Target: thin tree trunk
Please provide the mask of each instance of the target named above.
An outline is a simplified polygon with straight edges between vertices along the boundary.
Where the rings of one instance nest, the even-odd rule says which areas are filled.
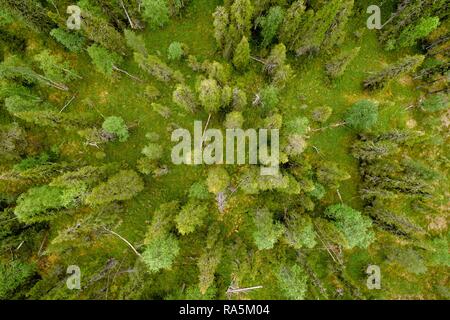
[[[122,0],[120,0],[120,3],[122,7],[125,12],[127,18],[132,29],[136,29],[135,28],[134,24],[133,24],[131,19],[124,5]]]
[[[137,77],[132,75],[126,71],[117,67],[118,66],[113,65],[113,70],[116,70],[117,71],[125,74],[131,78],[137,81],[142,83],[144,81],[142,80],[141,79]]]
[[[231,289],[233,288],[228,288],[227,293],[232,293],[247,292],[252,290],[259,289],[263,288],[263,286],[256,286],[252,287],[244,288]]]
[[[129,241],[124,238],[120,235],[113,231],[108,229],[105,227],[103,227],[105,230],[116,236],[123,241],[133,250],[136,255],[142,258],[142,256]]]

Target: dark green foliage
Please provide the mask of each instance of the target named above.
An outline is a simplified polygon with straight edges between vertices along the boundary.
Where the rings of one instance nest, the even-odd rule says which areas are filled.
[[[56,41],[60,43],[70,51],[75,52],[80,52],[83,48],[85,41],[85,40],[79,33],[71,32],[66,31],[60,28],[56,28],[51,30],[50,34]]]
[[[19,298],[21,294],[19,294],[21,287],[29,285],[36,271],[35,272],[36,267],[33,265],[24,263],[17,261],[13,261],[6,264],[0,263],[0,299],[13,299],[17,294]]]
[[[283,20],[284,16],[284,12],[282,8],[278,6],[273,6],[275,7],[271,7],[266,16],[259,17],[255,23],[261,27],[262,42],[262,46],[265,47],[269,45],[274,39]]]
[[[358,131],[365,131],[369,130],[377,123],[378,119],[378,105],[374,102],[366,100],[361,100],[353,105],[346,113],[345,118],[346,124]]]

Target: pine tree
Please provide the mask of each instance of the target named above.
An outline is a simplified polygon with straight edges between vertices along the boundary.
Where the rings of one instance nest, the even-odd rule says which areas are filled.
[[[178,241],[173,234],[168,234],[157,238],[157,241],[153,241],[146,246],[144,251],[142,254],[142,259],[149,271],[153,273],[157,272],[162,269],[170,269],[172,266],[176,257],[178,256],[180,249]]]
[[[306,273],[299,265],[296,264],[290,267],[282,267],[277,275],[279,285],[282,291],[287,298],[293,300],[301,300],[305,299],[308,287],[308,277]]]
[[[121,170],[120,172],[110,177],[107,181],[96,186],[86,198],[85,202],[89,205],[94,206],[103,205],[115,201],[119,201],[128,200],[134,197],[144,189],[144,183],[140,176],[134,170]]]
[[[284,10],[279,6],[275,6],[270,8],[266,16],[259,17],[256,21],[256,25],[259,25],[261,28],[261,34],[263,38],[261,45],[262,47],[266,47],[271,44],[277,34],[284,17]]]
[[[216,80],[212,79],[206,79],[201,82],[198,90],[199,92],[199,96],[200,104],[202,105],[206,112],[210,113],[214,113],[218,112],[218,111],[221,106],[221,91],[218,85]]]
[[[345,117],[345,121],[347,125],[356,130],[361,131],[366,131],[370,129],[377,123],[378,119],[378,107],[377,103],[367,100],[362,100],[357,102],[346,112]]]
[[[197,102],[193,92],[191,90],[188,86],[182,84],[178,84],[175,89],[172,95],[172,101],[177,105],[183,109],[189,112],[194,113],[197,109]]]
[[[401,76],[409,73],[413,71],[421,65],[425,57],[421,55],[417,55],[413,56],[407,56],[399,61],[387,67],[381,71],[372,76],[371,76],[364,81],[364,88],[371,90],[381,89],[387,85],[390,81],[396,79]]]
[[[194,232],[197,227],[203,225],[205,217],[208,215],[208,208],[207,204],[202,202],[190,200],[186,205],[184,205],[179,213],[175,218],[175,222],[178,230],[182,235],[188,234]]]
[[[154,30],[160,28],[169,22],[169,9],[166,1],[162,0],[143,0],[142,3],[143,10],[142,15],[145,20],[150,28]]]
[[[254,225],[255,229],[253,232],[253,237],[255,244],[259,250],[272,249],[284,231],[283,227],[279,222],[274,223],[271,212],[267,208],[262,208],[256,210],[254,217]]]
[[[244,36],[241,41],[236,48],[233,58],[233,63],[236,68],[236,69],[241,70],[241,71],[246,69],[249,64],[250,60],[250,47],[247,38]]]
[[[119,139],[119,141],[123,142],[127,140],[129,136],[128,127],[127,127],[125,122],[121,117],[111,116],[105,119],[102,125],[103,130],[107,133],[111,134],[115,136]]]
[[[359,212],[344,204],[336,204],[328,207],[325,212],[325,215],[332,220],[336,227],[340,230],[347,240],[347,247],[350,249],[354,247],[366,248],[375,240],[375,236],[374,232],[370,230],[372,223],[370,219],[364,216]]]
[[[291,50],[294,48],[300,35],[298,31],[305,17],[305,11],[306,7],[303,0],[297,0],[288,8],[284,17],[283,22],[279,30],[279,34],[278,36],[281,42],[285,44]]]
[[[340,78],[345,72],[348,66],[359,53],[361,47],[356,47],[349,51],[343,52],[334,58],[325,66],[327,75],[332,79]]]

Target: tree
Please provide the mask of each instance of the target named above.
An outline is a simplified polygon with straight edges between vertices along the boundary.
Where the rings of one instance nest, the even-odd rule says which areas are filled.
[[[345,72],[348,66],[359,53],[361,47],[357,47],[345,52],[343,52],[334,58],[328,63],[326,65],[326,72],[327,74],[331,79],[335,79],[341,77]]]
[[[134,51],[139,53],[143,55],[147,55],[147,51],[144,39],[143,39],[142,35],[138,35],[134,32],[130,30],[126,29],[125,28],[124,33],[125,39],[127,46],[133,50]]]
[[[145,250],[142,255],[142,258],[149,271],[153,273],[157,272],[162,269],[170,269],[172,266],[180,250],[179,246],[178,241],[171,233],[167,235],[163,236],[156,239],[146,246]]]
[[[163,62],[156,56],[152,55],[145,56],[139,53],[135,52],[134,57],[135,62],[139,65],[139,67],[153,76],[158,80],[164,82],[168,82],[173,80],[183,82],[183,77],[175,72]]]
[[[429,17],[427,18],[422,18],[417,25],[410,25],[403,30],[398,39],[398,46],[402,48],[412,46],[416,44],[417,40],[424,38],[430,34],[434,30],[439,26],[440,21],[438,17]]]
[[[189,190],[189,198],[191,198],[201,200],[205,200],[210,198],[210,194],[208,190],[208,188],[204,182],[197,182],[193,184],[192,184]]]
[[[17,205],[14,211],[15,215],[23,222],[29,224],[42,221],[48,221],[55,217],[55,215],[59,209],[68,208],[76,204],[76,199],[85,191],[83,186],[74,186],[71,188],[61,188],[44,185],[39,187],[33,187],[19,197],[17,201]]]
[[[416,274],[421,274],[426,273],[428,269],[425,264],[421,256],[417,251],[412,248],[392,248],[388,253],[388,260],[392,263],[399,265],[404,268],[409,272]]]
[[[297,300],[303,300],[306,294],[308,286],[308,277],[303,269],[298,265],[296,264],[290,267],[282,267],[277,276],[279,285],[281,289],[284,294],[288,299]]]
[[[94,206],[106,204],[115,201],[122,201],[131,199],[144,189],[144,183],[141,177],[133,170],[122,170],[112,176],[105,182],[100,184],[92,189],[91,193],[86,197],[85,202],[89,205]]]
[[[278,222],[274,223],[271,212],[267,208],[262,208],[256,210],[254,217],[254,225],[253,238],[256,246],[260,250],[272,249],[284,231],[283,226]]]
[[[80,79],[81,77],[72,70],[69,65],[67,61],[62,62],[60,57],[51,55],[49,50],[43,50],[38,54],[33,57],[46,77],[56,82],[61,82],[70,81],[74,79]]]
[[[208,204],[191,200],[183,207],[179,213],[175,218],[175,222],[178,230],[182,235],[188,234],[194,232],[196,228],[200,226],[204,223],[204,219],[208,214]]]
[[[218,166],[210,169],[209,169],[207,178],[206,183],[208,187],[209,192],[216,194],[217,194],[226,190],[230,183],[230,178],[228,172],[222,167]]]
[[[142,3],[143,10],[142,15],[145,20],[150,28],[154,30],[160,28],[169,22],[169,9],[166,1],[162,0],[143,0]]]
[[[172,101],[180,107],[185,110],[189,112],[194,113],[197,109],[197,102],[194,94],[188,86],[183,84],[177,84],[175,89],[172,95]]]
[[[252,4],[250,0],[237,0],[233,2],[230,8],[230,18],[232,25],[234,25],[237,30],[239,34],[239,40],[243,36],[247,36],[249,33],[252,26],[251,21],[253,13],[253,8]]]
[[[308,133],[310,129],[309,122],[309,120],[305,117],[298,117],[294,119],[287,122],[286,121],[285,127],[286,133],[289,134],[304,135]]]
[[[243,36],[241,41],[237,46],[234,53],[233,58],[233,63],[237,70],[244,70],[248,67],[250,60],[250,47],[247,38]]]
[[[270,8],[267,15],[259,17],[256,21],[256,25],[259,25],[261,28],[261,34],[263,38],[262,43],[262,47],[266,47],[271,44],[271,43],[277,34],[284,17],[284,10],[279,6],[275,6]]]
[[[242,128],[244,122],[244,118],[241,112],[237,111],[232,111],[234,112],[231,112],[226,115],[226,119],[224,124],[227,129],[231,129]]]
[[[401,76],[409,73],[413,71],[423,63],[425,57],[421,55],[416,55],[414,56],[407,56],[396,63],[390,65],[381,71],[371,76],[364,81],[364,88],[371,90],[381,89],[385,87],[390,81],[395,79]]]
[[[368,100],[362,100],[357,102],[346,112],[345,117],[345,121],[347,125],[358,131],[366,131],[370,129],[377,123],[378,119],[378,107],[376,103]]]
[[[437,112],[445,110],[449,108],[449,96],[443,93],[437,93],[428,96],[420,103],[420,107],[425,111],[428,112]]]
[[[324,123],[328,120],[331,115],[333,110],[330,107],[326,106],[322,106],[324,107],[319,107],[314,109],[312,113],[312,119],[317,122],[322,124]]]
[[[108,76],[111,76],[116,64],[121,63],[122,59],[119,55],[113,52],[110,52],[106,49],[98,45],[94,44],[87,49],[87,51],[93,62],[97,70],[102,73]]]
[[[180,60],[185,54],[183,47],[183,44],[179,42],[173,42],[169,45],[168,52],[168,59],[171,60]]]
[[[151,160],[159,160],[163,155],[163,150],[162,146],[156,143],[149,143],[142,149],[141,153]]]
[[[214,19],[213,25],[214,27],[214,36],[219,47],[223,49],[226,45],[229,40],[228,39],[227,35],[227,31],[229,23],[229,13],[226,8],[222,6],[218,6],[215,11],[213,15]]]
[[[85,42],[85,38],[78,33],[74,32],[68,32],[61,28],[56,28],[51,30],[50,34],[56,41],[60,43],[70,51],[73,52],[77,53],[81,52],[84,46]]]
[[[278,36],[282,43],[286,44],[291,51],[294,47],[298,39],[301,35],[297,32],[304,20],[304,15],[306,7],[303,0],[297,0],[299,1],[294,1],[288,9],[284,17],[283,22],[279,30],[279,34]]]
[[[16,56],[9,56],[3,60],[0,64],[0,79],[14,80],[18,78],[22,79],[28,83],[41,83],[54,88],[64,91],[68,91],[69,88],[64,84],[56,82],[49,78],[45,76],[34,71]]]
[[[278,90],[275,86],[271,85],[269,85],[265,87],[260,91],[259,96],[260,103],[264,113],[268,113],[274,110],[278,105],[280,100],[278,96]]]
[[[20,293],[18,293],[20,288],[29,284],[36,273],[36,268],[34,265],[21,262],[16,260],[6,263],[0,263],[0,299],[4,300],[17,298],[19,296],[20,298]]]
[[[307,217],[299,217],[293,216],[288,219],[286,227],[285,236],[287,243],[295,249],[301,249],[302,247],[311,248],[315,247],[316,243],[314,229],[311,218]]]
[[[336,18],[342,7],[344,0],[331,0],[326,3],[315,12],[311,9],[306,12],[304,21],[301,23],[301,27],[297,31],[300,36],[295,45],[295,51],[298,56],[308,54],[317,53],[321,48],[328,35],[327,33],[336,22]],[[327,45],[330,46],[331,42]]]
[[[127,140],[129,136],[128,128],[124,120],[120,117],[114,116],[110,116],[105,119],[102,125],[103,130],[106,132],[115,136],[119,139],[120,142],[123,142]]]
[[[317,169],[316,174],[318,181],[325,186],[331,188],[338,188],[341,181],[344,181],[350,179],[350,175],[345,171],[339,167],[337,163],[333,162],[325,161],[327,162],[320,163]]]
[[[325,216],[332,219],[333,223],[345,237],[347,241],[347,247],[350,249],[355,247],[366,248],[375,240],[375,233],[370,229],[372,225],[370,218],[364,216],[358,211],[344,204],[337,204],[328,207],[325,211]]]
[[[12,124],[0,126],[0,156],[2,161],[7,161],[14,160],[20,157],[24,153],[28,143],[27,142],[25,132],[17,123],[12,123]]]
[[[200,83],[199,90],[199,99],[201,104],[204,108],[206,112],[211,113],[216,113],[221,106],[221,92],[216,80],[210,79],[205,79]]]

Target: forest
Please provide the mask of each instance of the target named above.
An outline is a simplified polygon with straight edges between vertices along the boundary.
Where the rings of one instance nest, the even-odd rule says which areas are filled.
[[[443,0],[0,0],[0,300],[450,300],[449,220],[450,216],[450,106],[449,102],[450,58],[450,2]],[[266,162],[206,163],[173,162],[174,132],[182,128],[193,134],[195,120],[203,123],[200,146],[216,157],[219,149],[211,150],[212,139],[204,138],[207,127],[224,136],[230,130],[268,129],[279,133],[279,169],[277,175],[260,174]],[[270,142],[257,146],[259,153],[270,150]]]

